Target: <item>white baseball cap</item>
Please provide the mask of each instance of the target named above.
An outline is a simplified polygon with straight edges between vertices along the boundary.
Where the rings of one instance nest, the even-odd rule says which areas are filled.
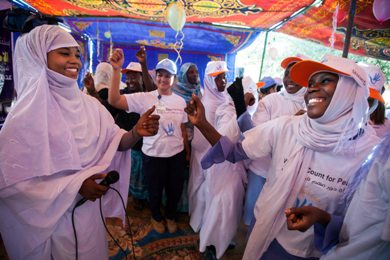
[[[370,93],[370,97],[376,99],[384,104],[385,102],[381,94],[382,93],[382,89],[385,83],[386,79],[385,75],[382,71],[378,66],[361,62],[357,64],[366,72],[367,76],[367,80]]]
[[[126,68],[121,70],[122,73],[125,73],[129,71],[141,72],[142,74],[142,71],[141,64],[137,62],[130,62]]]
[[[228,72],[227,65],[225,61],[209,61],[206,67],[206,72],[205,70],[206,75],[213,76],[213,77],[217,76],[222,73],[227,72]]]
[[[171,74],[176,75],[177,73],[177,67],[175,63],[171,60],[166,58],[162,60],[157,64],[155,69],[156,71],[162,69],[167,71]]]
[[[319,62],[309,60],[305,60],[295,63],[291,69],[290,73],[292,80],[302,86],[307,87],[310,78],[315,74],[321,72],[329,72],[351,77],[361,86],[368,87],[367,76],[366,72],[360,67],[352,60],[345,58],[339,57],[328,54],[324,56],[323,61]]]

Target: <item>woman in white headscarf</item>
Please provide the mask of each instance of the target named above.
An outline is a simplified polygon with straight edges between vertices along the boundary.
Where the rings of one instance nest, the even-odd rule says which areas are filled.
[[[192,153],[190,166],[189,195],[189,201],[190,225],[196,232],[200,230],[200,245],[199,243],[200,252],[205,252],[207,246],[207,254],[211,254],[219,258],[223,255],[236,233],[242,213],[243,200],[245,191],[244,184],[246,181],[246,176],[244,168],[241,163],[234,164],[227,162],[216,165],[206,170],[201,169],[200,160],[211,146],[198,130],[199,129],[195,129],[192,144]],[[239,139],[240,133],[237,122],[236,113],[233,102],[229,102],[228,94],[225,90],[226,84],[225,72],[227,72],[226,62],[221,61],[212,61],[207,64],[204,81],[204,94],[202,98],[205,108],[206,118],[215,128],[226,136],[233,142]]]
[[[265,185],[256,203],[256,223],[248,241],[243,259],[310,259],[320,257],[321,253],[314,248],[313,233],[311,229],[303,233],[288,230],[285,221],[284,210],[293,206],[312,205],[334,213],[342,212],[341,198],[350,178],[354,174],[378,140],[371,127],[366,126],[368,106],[367,102],[368,92],[364,74],[353,61],[328,55],[322,63],[307,60],[296,63],[290,71],[293,80],[303,86],[308,86],[305,96],[307,113],[300,116],[289,116],[281,117],[247,131],[243,142],[233,145],[213,128],[204,118],[200,101],[194,96],[191,104],[186,110],[192,123],[199,128],[213,147],[202,161],[202,167],[206,168],[227,158],[231,162],[248,158],[255,159],[271,154],[272,160]],[[267,135],[267,139],[260,138]]]
[[[113,119],[107,111],[96,99],[86,95],[78,88],[76,80],[81,66],[79,46],[72,36],[56,25],[42,25],[23,35],[17,40],[14,57],[14,75],[17,100],[9,114],[0,133],[0,231],[8,254],[11,259],[74,259],[76,255],[75,242],[71,221],[72,211],[79,200],[83,198],[94,201],[107,192],[107,187],[97,184],[95,180],[103,178],[105,173],[113,169],[121,173],[120,182],[115,185],[126,199],[127,195],[130,167],[130,157],[128,152],[117,152],[127,150],[143,135],[154,135],[158,128],[158,116],[147,120],[152,109],[132,131],[126,132],[115,125]],[[88,201],[74,211],[74,222],[77,234],[79,259],[107,259],[107,245],[104,228],[100,218],[98,202]],[[123,216],[120,200],[109,192],[103,201],[103,209],[112,216]]]

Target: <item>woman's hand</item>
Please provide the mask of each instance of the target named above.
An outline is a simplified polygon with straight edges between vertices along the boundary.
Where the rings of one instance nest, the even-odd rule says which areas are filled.
[[[88,92],[93,92],[91,93],[95,92],[94,80],[92,74],[89,72],[87,72],[83,80],[83,84],[85,88],[86,88]]]
[[[108,187],[101,185],[100,185],[94,180],[98,179],[102,179],[107,175],[105,174],[97,174],[88,178],[83,182],[81,187],[79,191],[79,194],[83,196],[85,198],[89,200],[94,201],[99,198],[100,198],[107,192],[108,188]]]
[[[159,127],[159,122],[160,116],[158,115],[153,115],[154,109],[155,111],[155,106],[153,106],[153,107],[149,109],[143,114],[142,114],[135,127],[136,133],[141,136],[152,136],[157,134]]]
[[[201,124],[206,122],[205,110],[203,105],[199,98],[194,94],[193,94],[191,99],[184,110],[188,114],[188,118],[191,122],[193,125],[198,126]]]
[[[289,230],[298,230],[304,233],[308,229],[314,224],[319,223],[326,226],[330,220],[330,214],[323,210],[316,207],[310,206],[302,206],[304,207],[286,209],[285,212],[287,219],[287,226]]]
[[[114,50],[109,59],[109,61],[112,66],[114,70],[120,70],[122,68],[124,61],[124,54],[122,49],[118,48]]]
[[[146,53],[145,46],[140,46],[140,49],[137,51],[136,56],[136,57],[139,62],[139,63],[143,64],[142,63],[146,62]]]
[[[245,104],[246,107],[251,106],[255,104],[255,98],[253,94],[249,92],[248,92],[244,94],[244,98]]]

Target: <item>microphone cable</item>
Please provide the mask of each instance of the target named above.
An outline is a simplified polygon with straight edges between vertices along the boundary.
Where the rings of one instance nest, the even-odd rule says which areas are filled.
[[[102,209],[101,199],[99,199],[99,207],[101,219],[105,228],[107,232],[115,243],[120,249],[126,258],[127,260],[127,255],[126,251],[122,248],[118,240],[116,240],[109,230],[107,226],[106,225],[103,214]]]
[[[134,247],[133,235],[131,229],[131,224],[129,218],[127,214],[126,209],[123,198],[118,190],[114,188],[109,186],[108,188],[114,190],[119,196],[121,200],[123,208],[125,212],[125,216],[127,223],[129,227],[129,233],[131,241],[132,249],[134,260],[136,260],[135,252]],[[125,250],[123,249],[119,243],[113,236],[109,231],[106,225],[102,211],[101,198],[99,198],[99,207],[101,219],[105,228],[105,229],[110,236],[118,247],[119,247],[121,251],[127,259],[127,254]],[[75,210],[79,205],[78,206],[77,202],[72,211],[72,217],[71,215],[72,222],[72,226],[75,240],[75,244],[76,260],[78,260],[78,242],[76,229],[74,219],[74,214]],[[82,198],[79,202],[83,200]]]
[[[115,191],[119,196],[121,200],[123,208],[125,212],[125,217],[128,225],[129,233],[130,236],[132,249],[134,260],[136,260],[135,252],[134,248],[133,234],[131,228],[131,223],[129,219],[129,216],[127,215],[126,208],[123,198],[118,190],[112,187],[109,187],[109,189],[111,189]]]

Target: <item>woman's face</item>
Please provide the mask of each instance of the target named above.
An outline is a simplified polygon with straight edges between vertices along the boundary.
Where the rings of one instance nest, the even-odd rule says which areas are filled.
[[[227,82],[226,81],[226,73],[223,73],[219,74],[219,75],[215,77],[215,81],[217,88],[219,92],[223,92],[225,90]]]
[[[74,79],[77,79],[81,67],[80,52],[77,47],[65,47],[50,51],[47,55],[47,64],[48,68],[67,77]]]
[[[286,68],[284,72],[283,83],[286,90],[289,94],[294,94],[299,91],[299,90],[303,87],[297,84],[293,81],[292,80],[290,76],[290,72],[291,68],[295,63],[293,63]]]
[[[197,84],[198,82],[198,75],[199,77],[198,71],[196,67],[197,66],[191,65],[187,71],[186,75],[187,77],[188,82],[191,84]]]
[[[163,69],[161,69],[156,72],[156,81],[158,89],[162,91],[168,91],[172,88],[174,81],[175,77],[176,76]]]
[[[340,77],[336,74],[325,72],[321,72],[323,73],[318,73],[312,76],[309,81],[308,88],[305,94],[305,101],[307,108],[307,115],[311,118],[315,119],[320,117],[324,114],[330,103],[334,94],[339,78]]]
[[[133,93],[134,92],[138,92],[142,91],[142,76],[140,72],[132,71],[127,71],[125,75],[125,82],[129,91]]]

